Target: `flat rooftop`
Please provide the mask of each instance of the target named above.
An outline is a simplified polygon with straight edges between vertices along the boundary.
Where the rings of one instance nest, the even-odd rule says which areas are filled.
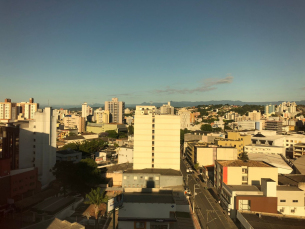
[[[232,191],[260,191],[256,186],[252,185],[226,185],[226,187],[227,187]]]
[[[253,228],[258,229],[304,229],[305,221],[305,219],[303,219],[299,217],[294,217],[284,216],[280,214],[267,214],[261,213],[261,217],[259,217],[257,213],[242,212],[242,214],[246,220],[250,223]]]
[[[216,161],[224,167],[239,167],[243,166],[252,167],[273,167],[261,161],[251,161],[251,160],[244,162],[246,161],[238,160],[230,160],[224,161],[218,160]]]
[[[295,186],[291,186],[281,185],[282,186],[277,186],[277,191],[304,191]]]
[[[252,161],[262,161],[269,164],[275,167],[285,169],[292,172],[293,170],[284,160],[280,155],[276,154],[272,154],[256,153],[248,153],[248,158]]]
[[[142,170],[134,169],[129,169],[126,171],[123,172],[126,173],[131,173],[150,174],[158,174],[162,175],[177,176],[182,176],[182,173],[180,171],[171,169],[161,169],[153,168],[149,168],[147,169],[140,169]]]
[[[173,197],[172,194],[154,193],[124,193],[123,200],[124,202],[129,203],[172,203],[174,204],[175,202]]]

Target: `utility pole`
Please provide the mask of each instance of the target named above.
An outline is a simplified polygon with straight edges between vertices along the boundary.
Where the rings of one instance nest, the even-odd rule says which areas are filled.
[[[196,185],[200,186],[198,185],[200,184],[194,184],[194,193],[193,206],[193,213],[195,213],[195,196],[197,195],[196,190]],[[199,187],[198,186],[198,188],[199,188]]]

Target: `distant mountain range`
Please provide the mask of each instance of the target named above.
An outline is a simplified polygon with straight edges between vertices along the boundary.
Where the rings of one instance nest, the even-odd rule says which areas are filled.
[[[252,105],[265,105],[269,104],[276,105],[280,104],[285,101],[260,102],[245,102],[238,100],[233,101],[231,100],[212,100],[210,101],[194,101],[196,102],[188,101],[171,101],[171,105],[175,107],[189,107],[201,105],[210,105],[214,104],[215,105],[219,104],[240,105],[247,105],[245,104]],[[167,102],[161,103],[152,103],[144,102],[140,104],[125,104],[125,107],[132,108],[136,107],[138,105],[148,105],[146,106],[152,105],[158,107],[162,106],[163,104],[167,104]],[[61,108],[68,109],[81,110],[81,103],[79,106],[71,105],[53,105],[52,108],[57,109]],[[90,104],[88,105],[94,108],[104,107],[104,104],[94,103],[96,104]],[[300,100],[302,101],[293,101],[298,105],[305,105],[305,100]],[[48,105],[40,105],[41,108],[43,108],[47,106]]]

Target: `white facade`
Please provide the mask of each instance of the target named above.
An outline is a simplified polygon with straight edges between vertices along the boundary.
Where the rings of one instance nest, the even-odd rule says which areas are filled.
[[[259,112],[255,110],[253,112],[249,112],[248,115],[250,120],[253,121],[259,121],[261,117],[261,114],[259,110]]]
[[[255,121],[238,121],[238,129],[241,130],[254,130],[255,128]]]
[[[56,131],[57,115],[53,113],[52,109],[49,107],[47,107],[43,110],[38,110],[35,114],[35,119],[29,121],[28,126],[21,126],[20,131],[20,153],[19,168],[21,169],[33,167],[38,167],[38,179],[42,184],[42,188],[48,185],[51,181],[55,179],[51,171],[54,166],[56,162]]]
[[[196,163],[200,164],[198,165],[200,166],[204,166],[213,165],[216,159],[217,160],[237,160],[237,149],[235,148],[215,147],[197,147],[197,159]]]
[[[86,103],[86,102],[82,104],[82,117],[86,119],[87,121],[87,116],[92,115],[93,113],[93,111],[91,107]]]
[[[109,122],[114,123],[123,123],[124,118],[125,102],[119,101],[118,102],[118,98],[112,98],[112,101],[105,101],[105,111],[109,111],[110,115]]]
[[[179,117],[180,115],[180,129],[186,129],[184,128],[188,129],[190,126],[190,116],[191,112],[184,108],[180,109],[182,110],[179,110],[177,114],[178,114]]]
[[[120,147],[118,151],[118,162],[119,164],[126,163],[133,163],[133,148]]]
[[[109,123],[109,111],[102,110],[102,108],[98,108],[100,109],[96,109],[94,112],[94,121],[96,121],[96,123]]]
[[[168,104],[165,104],[160,107],[160,111],[162,115],[171,114],[169,115],[174,115],[174,107],[171,106],[169,101]]]
[[[155,115],[155,106],[137,106],[134,123],[134,169],[159,168],[180,170],[180,117],[175,115]]]

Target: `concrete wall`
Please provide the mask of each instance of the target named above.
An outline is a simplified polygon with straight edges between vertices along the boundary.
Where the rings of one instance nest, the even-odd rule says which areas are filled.
[[[129,148],[125,148],[123,147],[119,149],[118,154],[118,162],[119,164],[124,163],[133,163],[133,149]]]
[[[224,167],[223,170],[224,171],[225,171],[225,168],[227,168],[227,182],[225,182],[225,172],[224,172],[223,173],[223,182],[228,185],[241,185],[242,183],[242,167],[228,167]]]
[[[270,167],[248,167],[248,185],[260,185],[261,183],[261,179],[264,178],[269,178],[275,181],[277,185],[278,181],[278,168]]]
[[[183,179],[182,175],[180,176],[161,176],[160,181],[160,187],[167,187],[174,186],[183,185]]]
[[[208,147],[203,148],[197,147],[197,164],[198,162],[200,166],[213,165],[214,163],[213,151],[216,151],[216,148],[206,148]]]
[[[170,216],[170,212],[172,212],[176,211],[176,204],[174,203],[128,203],[124,202],[122,207],[124,208],[120,209],[120,217],[127,217],[148,218],[169,218]]]
[[[218,147],[217,150],[217,160],[236,160],[238,156],[237,149],[235,148],[224,148]]]
[[[304,191],[293,191],[289,190],[285,191],[281,190],[277,190],[278,204],[278,210],[279,212],[282,208],[283,209],[285,210],[280,214],[291,215],[299,216],[303,216],[305,215],[304,204]],[[297,200],[299,202],[293,202],[293,200]],[[295,213],[291,212],[291,210],[295,210]],[[285,200],[285,202],[281,202],[281,200]]]

